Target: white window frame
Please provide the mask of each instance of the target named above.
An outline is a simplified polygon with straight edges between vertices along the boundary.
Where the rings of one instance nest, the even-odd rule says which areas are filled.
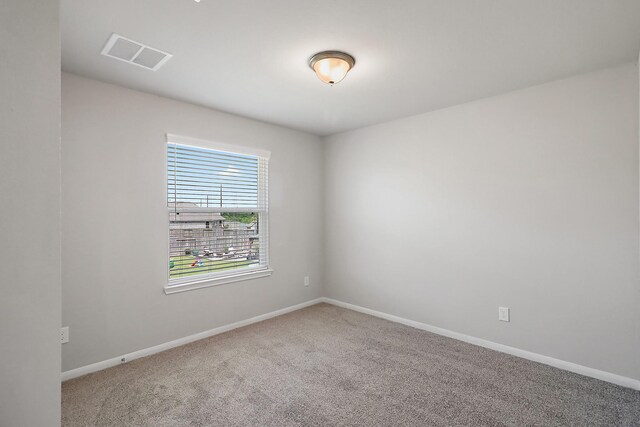
[[[269,190],[267,174],[265,174],[267,181],[264,185],[266,187],[264,193],[259,191],[258,197],[265,200],[259,200],[259,204],[265,205],[264,212],[259,212],[258,218],[260,234],[260,252],[264,251],[265,263],[256,267],[252,267],[235,270],[228,270],[200,275],[174,279],[170,279],[169,263],[165,262],[167,269],[167,283],[164,287],[165,295],[231,283],[269,276],[274,272],[270,267],[269,258],[269,213],[268,194]],[[225,152],[255,156],[264,159],[268,162],[270,155],[269,151],[215,142],[166,133],[166,144],[172,143]],[[166,205],[167,211],[167,251],[165,260],[169,259],[170,246],[169,231],[170,227],[169,214],[171,210],[168,199]],[[167,161],[167,151],[165,147],[165,174]],[[169,177],[165,176],[165,186]],[[259,177],[263,175],[259,172]]]

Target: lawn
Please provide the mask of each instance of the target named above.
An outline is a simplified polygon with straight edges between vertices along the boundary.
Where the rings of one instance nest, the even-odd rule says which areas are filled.
[[[182,256],[171,257],[170,260],[174,262],[174,267],[170,269],[170,278],[176,278],[227,270],[244,267],[248,266],[252,264],[257,264],[257,261],[241,260],[237,261],[231,260],[212,260],[205,258],[201,258],[202,264],[200,265],[190,266],[196,261],[196,257],[184,255]]]

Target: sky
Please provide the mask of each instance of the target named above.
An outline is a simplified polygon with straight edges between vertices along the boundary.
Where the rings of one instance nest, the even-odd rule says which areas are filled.
[[[201,207],[244,208],[258,208],[258,192],[259,160],[257,156],[244,155],[170,143],[167,147],[168,201],[170,205],[176,198],[178,202],[188,202],[195,203]]]

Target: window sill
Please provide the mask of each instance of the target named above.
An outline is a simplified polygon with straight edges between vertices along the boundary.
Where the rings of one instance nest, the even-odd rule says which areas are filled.
[[[241,281],[270,276],[274,270],[268,268],[255,271],[245,272],[231,275],[227,275],[220,277],[208,278],[197,280],[190,282],[168,285],[163,288],[166,295],[177,293],[198,289],[215,286]]]

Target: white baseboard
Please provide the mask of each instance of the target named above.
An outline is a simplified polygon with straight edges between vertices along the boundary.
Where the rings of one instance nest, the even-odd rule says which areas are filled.
[[[490,349],[544,364],[568,371],[637,390],[640,390],[640,380],[634,379],[565,361],[551,357],[516,348],[456,332],[415,321],[363,307],[329,298],[321,297],[321,301],[333,305],[370,315],[430,332]]]
[[[155,354],[170,349],[232,330],[301,309],[322,302],[322,297],[312,300],[251,318],[226,325],[168,342],[144,349],[78,368],[62,372],[60,381],[64,381],[95,372],[140,358]],[[126,360],[123,363],[122,359]]]
[[[537,362],[625,387],[640,390],[640,380],[630,378],[554,358],[467,335],[363,307],[329,298],[323,297],[230,324],[130,353],[61,373],[61,380],[64,381],[121,364],[123,358],[126,362],[154,354],[183,345],[278,316],[323,302],[409,326],[483,347]]]

